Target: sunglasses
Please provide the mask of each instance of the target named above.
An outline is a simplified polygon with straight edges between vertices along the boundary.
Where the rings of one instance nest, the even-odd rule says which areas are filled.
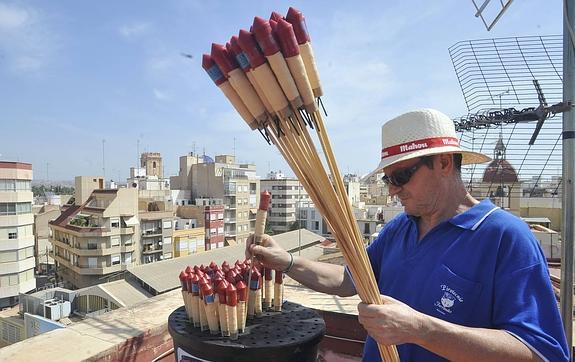
[[[389,175],[384,175],[382,179],[387,185],[393,185],[397,187],[401,187],[408,183],[412,177],[420,167],[426,163],[425,159],[420,158],[419,162],[409,167],[396,170]]]

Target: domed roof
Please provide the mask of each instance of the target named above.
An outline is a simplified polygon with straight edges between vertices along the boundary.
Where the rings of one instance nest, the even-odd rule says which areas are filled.
[[[483,182],[496,184],[503,183],[511,183],[518,182],[518,177],[516,172],[512,165],[508,161],[504,159],[494,159],[488,166],[485,170],[483,176]]]

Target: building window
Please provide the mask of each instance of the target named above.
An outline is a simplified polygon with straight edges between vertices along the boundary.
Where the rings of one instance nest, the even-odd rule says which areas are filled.
[[[112,255],[111,258],[111,264],[114,265],[119,265],[120,263],[120,255]]]
[[[8,232],[8,239],[16,239],[18,238],[18,234],[17,230],[12,230]]]
[[[172,222],[170,221],[163,221],[163,228],[166,229],[171,229],[172,227]]]
[[[172,254],[170,251],[169,253],[165,253],[164,255],[164,259],[170,259],[172,258]]]
[[[120,245],[120,238],[118,237],[112,237],[111,240],[111,247],[115,247]]]
[[[111,224],[111,228],[118,228],[120,227],[120,223],[119,219],[115,218],[110,220]]]
[[[97,258],[95,257],[89,257],[88,260],[88,267],[91,268],[96,268],[97,266]]]
[[[170,237],[165,237],[163,240],[163,244],[166,245],[171,245],[172,241],[172,238]]]
[[[319,221],[314,221],[313,224],[314,222],[313,226],[314,225],[313,229],[315,230],[319,230]]]

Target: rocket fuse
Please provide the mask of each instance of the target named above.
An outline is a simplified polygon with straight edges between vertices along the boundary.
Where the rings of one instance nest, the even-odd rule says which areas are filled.
[[[253,24],[254,35],[258,43],[262,49],[274,73],[277,78],[282,89],[290,103],[295,109],[300,108],[303,104],[302,100],[299,93],[296,85],[290,73],[289,69],[277,43],[273,35],[271,26],[269,22],[259,17],[255,17]]]
[[[230,83],[243,102],[259,124],[263,124],[266,120],[268,118],[263,104],[244,73],[236,62],[222,45],[213,43],[211,51],[211,56],[223,73],[227,75]]]
[[[303,14],[298,10],[292,7],[290,7],[286,16],[287,22],[291,23],[297,39],[301,56],[315,97],[321,97],[323,94],[316,65],[311,42]]]
[[[214,82],[221,90],[232,105],[252,130],[256,128],[257,124],[255,119],[234,89],[209,54],[204,54],[202,60],[202,66]]]
[[[317,107],[314,100],[314,96],[303,60],[300,54],[300,50],[297,41],[292,25],[288,22],[282,19],[279,19],[276,31],[279,44],[285,59],[303,102],[305,108],[310,114],[316,111]]]

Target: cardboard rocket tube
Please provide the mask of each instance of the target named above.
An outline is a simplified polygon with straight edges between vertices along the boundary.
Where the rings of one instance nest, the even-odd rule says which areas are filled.
[[[206,278],[202,277],[199,282],[200,290],[200,292],[198,300],[198,307],[200,319],[200,327],[201,331],[206,331],[209,327],[209,322],[208,324],[207,314],[204,301],[203,290],[203,286],[207,284]]]
[[[210,332],[213,335],[219,334],[219,322],[216,313],[215,294],[214,296],[213,289],[209,283],[202,286],[202,293],[204,300],[205,309],[208,323]]]
[[[199,302],[200,302],[199,291],[199,277],[194,273],[191,280],[191,291],[190,306],[192,315],[192,319],[194,327],[199,327],[200,325]]]
[[[254,116],[250,112],[221,71],[210,55],[204,53],[202,60],[202,66],[214,82],[224,94],[238,113],[250,127],[252,130],[257,128],[257,123]]]
[[[227,305],[227,297],[226,293],[227,289],[229,283],[223,279],[219,284],[217,288],[218,298],[218,313],[221,333],[223,337],[229,337],[230,335],[229,325],[228,318],[229,320]]]
[[[268,117],[264,106],[251,84],[239,66],[223,46],[215,43],[212,46],[211,55],[213,59],[220,68],[224,74],[227,74],[229,82],[258,123],[262,123],[266,121]]]
[[[257,272],[258,278],[258,287],[259,289],[255,291],[254,313],[256,317],[257,317],[261,316],[263,312],[262,307],[262,290],[261,292],[262,284],[262,279],[261,273]]]
[[[278,113],[288,118],[292,113],[289,107],[288,101],[264,56],[261,52],[254,38],[252,33],[242,29],[239,33],[238,44],[247,57],[252,68],[251,72],[262,92],[266,94],[268,100],[273,110]]]
[[[283,91],[291,105],[296,109],[301,107],[303,103],[294,80],[292,77],[286,62],[273,35],[271,26],[269,22],[259,17],[255,17],[253,24],[253,31],[256,39],[263,51]]]
[[[229,334],[231,339],[235,341],[238,337],[238,329],[237,306],[237,290],[233,284],[229,283],[226,289],[226,298],[227,318]]]
[[[179,276],[179,277],[181,284],[181,288],[182,297],[184,304],[186,312],[189,318],[189,310],[187,294],[188,294],[188,285],[186,281],[187,279],[187,275],[185,271],[182,271]]]
[[[274,301],[273,303],[274,307],[274,311],[280,311],[282,310],[283,298],[283,275],[282,271],[275,270],[274,296]]]
[[[300,11],[292,7],[290,7],[286,16],[286,21],[292,24],[299,46],[301,56],[315,97],[321,97],[323,94],[319,78],[319,74],[316,65],[312,47],[311,44],[311,40],[307,31],[307,27],[305,23],[305,18]]]
[[[271,308],[272,304],[273,294],[272,295],[273,288],[272,269],[266,268],[264,274],[265,275],[264,290],[263,309],[267,309]]]
[[[317,109],[312,88],[306,71],[304,63],[300,54],[298,43],[292,25],[288,22],[282,19],[280,19],[276,28],[277,37],[280,47],[292,76],[296,84],[304,105],[308,113],[313,113]]]
[[[236,283],[236,287],[238,299],[237,310],[238,332],[242,334],[245,330],[247,312],[246,307],[247,291],[246,284],[241,280]]]
[[[269,100],[267,96],[263,91],[257,82],[253,74],[251,66],[247,57],[240,47],[238,43],[238,37],[234,35],[226,45],[228,52],[233,55],[240,66],[262,102],[266,110],[270,114],[274,114],[274,111]]]

